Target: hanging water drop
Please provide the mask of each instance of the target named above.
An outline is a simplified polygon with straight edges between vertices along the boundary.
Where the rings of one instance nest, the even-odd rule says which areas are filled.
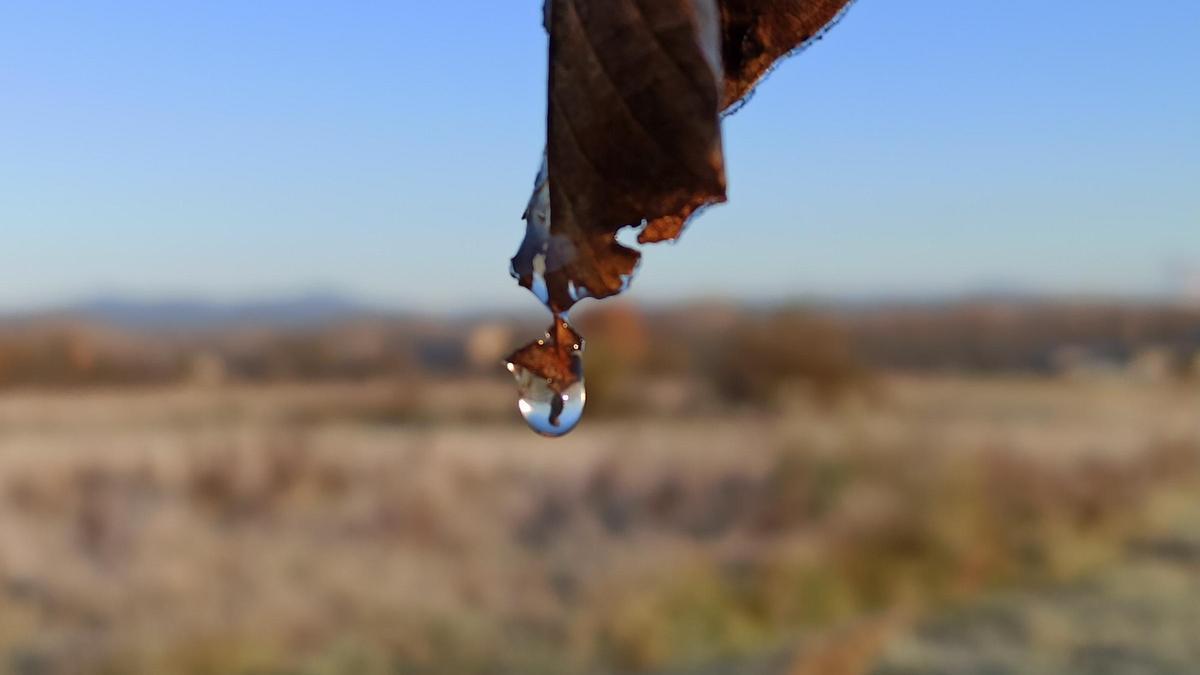
[[[584,383],[582,379],[568,387],[560,393],[555,390],[547,380],[522,367],[509,363],[508,368],[516,380],[519,394],[518,409],[529,426],[538,434],[548,437],[558,437],[567,434],[577,426],[582,416],[586,400],[586,393]]]
[[[573,430],[578,424],[582,416],[586,400],[582,361],[583,340],[562,317],[556,317],[556,322],[545,336],[513,354],[507,362],[507,368],[515,378],[518,390],[518,409],[525,420],[535,432],[548,437],[559,437]]]

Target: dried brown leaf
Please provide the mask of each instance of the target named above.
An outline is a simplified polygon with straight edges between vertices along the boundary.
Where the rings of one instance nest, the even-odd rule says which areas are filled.
[[[723,108],[734,108],[744,101],[756,85],[779,60],[818,37],[836,22],[854,0],[720,0],[724,71]]]
[[[724,71],[722,109],[726,111],[739,107],[751,93],[756,85],[778,61],[817,38],[837,20],[853,0],[720,0],[722,43],[722,56]],[[639,242],[644,244],[678,239],[690,219],[709,202],[699,198],[678,212],[650,221],[639,235]]]
[[[684,218],[701,205],[725,200],[725,182],[719,119],[721,104],[720,16],[715,0],[551,0],[549,11],[550,39],[550,82],[546,181],[538,188],[528,213],[527,237],[512,265],[522,284],[538,292],[553,311],[566,311],[581,297],[603,298],[622,291],[641,256],[615,240],[619,229],[665,218]]]
[[[577,355],[582,347],[583,339],[563,318],[556,316],[555,321],[544,338],[533,342],[513,353],[507,360],[514,365],[544,377],[552,390],[561,393],[577,382],[581,376]]]
[[[616,241],[619,229],[643,225],[638,241],[648,243],[676,239],[699,209],[725,200],[726,188],[720,124],[721,114],[739,105],[779,59],[804,46],[832,24],[853,0],[545,0],[545,22],[550,34],[548,140],[545,160],[526,213],[527,235],[511,264],[521,284],[535,292],[555,315],[555,325],[546,339],[530,344],[509,358],[515,365],[544,377],[559,393],[578,381],[578,355],[570,348],[581,340],[560,317],[582,297],[604,298],[622,292],[634,272],[641,255]]]

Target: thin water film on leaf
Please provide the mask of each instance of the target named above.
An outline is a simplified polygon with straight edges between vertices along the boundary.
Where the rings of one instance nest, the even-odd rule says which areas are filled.
[[[677,239],[696,212],[727,199],[720,117],[738,106],[777,61],[807,44],[838,18],[852,0],[545,0],[544,21],[550,35],[547,151],[524,217],[527,223],[525,239],[511,262],[513,275],[551,310],[556,321],[547,337],[516,352],[508,361],[519,383],[543,383],[559,398],[578,384],[578,403],[582,407],[582,382],[577,376],[582,340],[561,317],[580,299],[609,297],[625,290],[639,263],[641,253],[617,242],[617,232],[626,227],[641,227],[639,242],[648,243]],[[546,417],[557,432],[562,402],[552,402]]]

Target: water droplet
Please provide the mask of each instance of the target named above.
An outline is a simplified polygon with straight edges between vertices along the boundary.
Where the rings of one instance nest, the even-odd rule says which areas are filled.
[[[586,400],[584,381],[580,379],[560,393],[553,390],[550,385],[550,381],[510,362],[507,367],[516,379],[519,394],[518,409],[529,426],[538,434],[548,437],[558,437],[567,434],[577,426],[582,416]]]
[[[555,313],[554,322],[543,337],[514,352],[506,362],[507,369],[515,378],[518,390],[518,408],[524,419],[535,432],[548,437],[558,437],[570,432],[577,426],[582,416],[586,400],[586,394],[583,379],[583,357],[584,341],[567,320],[565,314]]]

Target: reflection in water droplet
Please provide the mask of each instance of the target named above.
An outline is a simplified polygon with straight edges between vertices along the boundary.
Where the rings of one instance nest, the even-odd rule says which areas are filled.
[[[508,363],[508,370],[515,376],[519,395],[518,408],[525,420],[535,432],[548,437],[558,437],[567,434],[577,426],[582,416],[586,400],[586,392],[582,378],[559,394],[550,387],[547,380],[513,363]]]

